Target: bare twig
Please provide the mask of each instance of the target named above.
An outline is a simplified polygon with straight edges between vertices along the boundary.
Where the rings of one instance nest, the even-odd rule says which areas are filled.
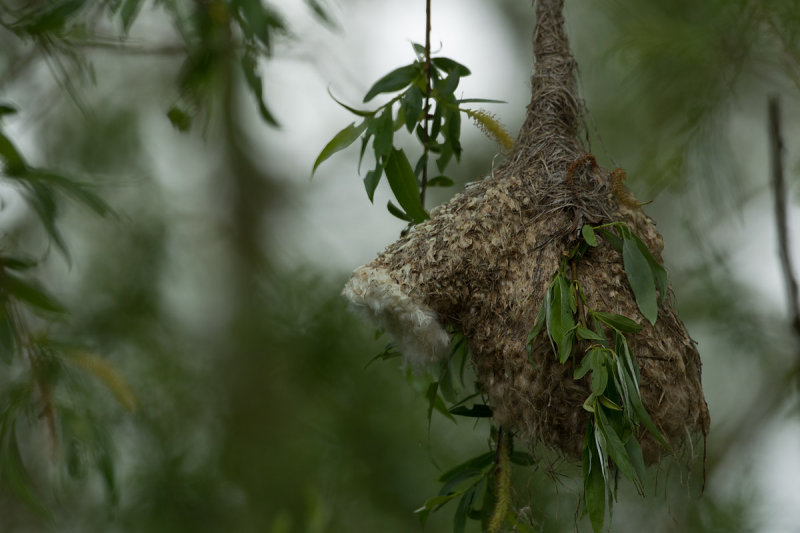
[[[773,95],[769,99],[768,107],[769,123],[770,152],[772,172],[772,184],[774,189],[776,224],[780,259],[786,286],[791,325],[796,340],[800,344],[800,294],[798,290],[798,283],[794,273],[790,250],[788,230],[787,196],[784,175],[783,157],[784,149],[780,120],[780,106],[778,97]],[[800,365],[800,353],[797,358]]]
[[[431,24],[431,0],[426,0],[426,15],[424,71],[426,87],[425,90],[424,115],[424,130],[425,134],[424,149],[424,155],[420,188],[420,197],[421,203],[424,209],[428,177],[427,174],[427,157],[429,150],[430,140],[430,128],[429,124],[430,108],[430,96],[432,91],[431,78],[431,55],[430,46]]]

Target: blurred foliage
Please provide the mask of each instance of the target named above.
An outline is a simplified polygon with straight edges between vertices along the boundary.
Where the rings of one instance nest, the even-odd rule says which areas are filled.
[[[274,255],[272,236],[290,226],[293,214],[282,208],[290,193],[262,163],[276,155],[270,146],[259,152],[248,121],[255,116],[267,128],[291,119],[291,112],[273,109],[265,92],[265,62],[282,53],[281,45],[297,39],[277,3],[252,0],[81,0],[39,1],[0,0],[0,155],[4,217],[16,197],[26,198],[28,209],[20,217],[3,218],[0,258],[0,513],[3,531],[242,531],[247,532],[420,531],[416,510],[439,488],[436,479],[489,447],[462,418],[457,424],[435,413],[427,426],[429,381],[411,375],[394,361],[364,367],[386,344],[347,313],[337,293],[345,273],[288,271]],[[567,8],[591,118],[589,129],[600,158],[618,158],[640,198],[664,191],[652,208],[667,238],[666,256],[681,313],[699,339],[714,424],[709,440],[705,496],[695,497],[702,480],[700,459],[689,483],[670,473],[670,465],[647,472],[646,486],[658,486],[657,493],[643,500],[624,494],[613,513],[619,531],[764,531],[758,504],[771,498],[754,482],[767,425],[796,402],[796,384],[787,378],[798,357],[782,311],[737,274],[730,258],[737,246],[736,209],[768,186],[730,147],[730,116],[736,109],[764,124],[766,91],[779,92],[796,104],[800,66],[800,21],[795,2],[619,0]],[[589,530],[588,519],[579,520],[580,470],[540,450],[538,466],[514,469],[514,511],[534,531]],[[497,4],[522,43],[530,42],[530,8],[511,1]],[[325,28],[338,26],[326,1],[304,2]],[[451,510],[430,515],[424,531],[452,531]],[[179,159],[180,176],[163,176],[167,157]],[[157,131],[156,121],[170,121],[184,136]],[[313,155],[294,172],[306,177]],[[480,161],[473,174],[482,175],[489,164]]]

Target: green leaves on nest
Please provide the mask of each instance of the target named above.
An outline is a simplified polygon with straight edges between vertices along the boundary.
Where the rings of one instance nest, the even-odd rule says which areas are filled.
[[[582,234],[586,243],[590,246],[597,246],[595,235],[595,229],[610,243],[613,248],[622,254],[624,267],[629,282],[641,313],[651,324],[655,324],[658,313],[658,303],[659,299],[663,302],[666,298],[668,287],[668,277],[665,269],[652,254],[645,243],[637,236],[633,234],[625,223],[615,222],[594,228],[588,225],[583,226]]]
[[[323,161],[362,138],[359,166],[371,142],[375,163],[374,168],[367,172],[363,180],[367,195],[372,202],[376,188],[385,173],[396,202],[386,206],[391,214],[414,225],[428,218],[421,200],[427,187],[449,187],[455,183],[443,173],[453,159],[460,160],[462,150],[460,142],[461,122],[462,104],[469,101],[456,99],[455,93],[461,78],[470,74],[469,68],[445,56],[432,58],[430,70],[426,73],[423,46],[412,44],[417,57],[415,61],[392,71],[377,80],[367,92],[362,102],[370,102],[379,94],[398,93],[386,103],[374,110],[362,110],[347,105],[332,97],[341,106],[361,119],[340,130],[325,146],[313,164],[312,176]],[[413,165],[405,150],[395,146],[395,133],[404,127],[422,147],[422,153]],[[438,174],[430,180],[426,179],[429,160],[434,157]]]
[[[605,519],[606,500],[611,501],[615,479],[609,467],[614,466],[642,492],[645,467],[641,447],[636,437],[636,429],[640,424],[668,450],[672,451],[643,406],[639,390],[639,368],[630,349],[626,334],[639,332],[643,326],[626,316],[590,309],[580,284],[567,276],[567,260],[554,276],[546,292],[535,324],[528,338],[529,356],[535,339],[544,329],[559,362],[567,363],[578,340],[589,344],[581,361],[575,368],[573,378],[577,380],[590,376],[591,390],[583,405],[584,409],[592,414],[587,430],[582,459],[584,483],[584,512],[588,514],[594,532],[602,531]],[[652,324],[657,320],[659,292],[662,302],[666,295],[668,284],[666,272],[647,247],[624,223],[612,223],[596,227],[584,225],[581,230],[582,241],[570,254],[568,261],[578,261],[589,248],[598,246],[597,233],[603,236],[623,257],[624,268],[639,309],[644,317]]]

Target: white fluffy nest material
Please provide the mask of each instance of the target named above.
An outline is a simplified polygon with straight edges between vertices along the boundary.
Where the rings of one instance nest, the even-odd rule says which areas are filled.
[[[386,270],[373,268],[367,265],[356,269],[343,290],[343,294],[355,310],[387,330],[397,342],[400,350],[408,362],[417,367],[423,367],[447,355],[449,347],[449,336],[438,320],[435,312],[420,302],[412,299],[399,284],[392,279]]]

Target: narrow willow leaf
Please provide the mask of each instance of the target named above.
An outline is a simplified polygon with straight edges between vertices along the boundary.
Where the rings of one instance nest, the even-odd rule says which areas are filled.
[[[490,451],[472,458],[452,468],[440,476],[438,480],[440,482],[447,482],[462,472],[470,470],[479,470],[489,465],[493,462],[495,454],[493,451]]]
[[[125,0],[120,10],[120,16],[122,23],[124,32],[127,34],[138,14],[142,4],[142,0]]]
[[[456,73],[461,77],[470,75],[471,71],[465,66],[451,59],[444,57],[434,57],[431,61],[437,68],[448,74]]]
[[[387,203],[387,210],[395,217],[408,222],[413,222],[412,218],[398,207],[390,200]]]
[[[662,302],[666,299],[668,287],[668,276],[665,269],[652,254],[646,244],[637,236],[633,235],[632,237],[641,253],[646,259],[650,267]]]
[[[469,408],[463,405],[451,408],[449,412],[454,415],[476,418],[491,418],[493,415],[493,411],[489,406],[482,404],[475,404]]]
[[[454,100],[453,94],[457,87],[460,81],[460,76],[457,71],[451,73],[440,83],[435,87],[438,98],[440,101],[449,102]]]
[[[645,477],[646,469],[642,450],[640,444],[634,436],[632,436],[625,442],[625,448],[629,459],[638,479],[637,489],[641,492]]]
[[[16,342],[17,334],[14,322],[9,314],[7,305],[3,305],[0,309],[0,359],[7,364],[12,364],[16,351]]]
[[[586,443],[584,451],[584,456],[588,455],[588,458],[585,457],[583,462],[584,492],[584,500],[592,528],[595,533],[602,533],[605,516],[605,503],[606,489],[603,475],[600,468],[601,458],[597,456],[591,443]]]
[[[315,161],[312,171],[312,176],[320,164],[336,153],[350,146],[361,134],[367,128],[367,122],[365,119],[357,127],[354,122],[349,125],[336,134],[322,150]]]
[[[365,96],[363,102],[368,102],[378,94],[397,91],[402,89],[409,85],[416,79],[422,75],[422,68],[420,63],[416,62],[399,68],[398,68],[379,79],[369,90]]]
[[[22,271],[27,270],[37,265],[37,261],[33,258],[22,256],[17,256],[5,255],[0,257],[0,266],[13,270]]]
[[[622,253],[623,245],[623,241],[621,238],[611,231],[603,228],[597,230],[609,243],[617,252]]]
[[[243,54],[240,64],[246,82],[252,94],[256,101],[262,119],[268,124],[275,127],[279,127],[279,123],[266,105],[263,94],[263,83],[261,77],[258,72],[256,58],[252,52]]]
[[[595,415],[595,420],[604,437],[606,446],[606,451],[613,462],[614,462],[625,477],[632,481],[637,481],[636,473],[629,459],[623,442],[606,416],[603,409],[601,408],[596,410]]]
[[[608,397],[604,395],[600,397],[599,396],[598,400],[602,406],[606,407],[615,411],[622,411],[622,407],[608,398]]]
[[[607,340],[604,336],[597,333],[589,329],[582,326],[578,325],[576,329],[576,333],[578,338],[582,340],[595,340],[600,342],[604,342]]]
[[[6,115],[10,115],[15,114],[19,111],[17,109],[14,105],[0,103],[0,118],[1,118]]]
[[[386,162],[385,169],[386,176],[393,193],[403,209],[412,218],[415,223],[421,222],[429,218],[422,205],[418,191],[416,178],[405,154],[402,150],[397,149],[393,149]]]
[[[36,169],[30,169],[25,175],[27,179],[36,180],[43,185],[56,187],[62,192],[69,196],[74,200],[82,204],[101,216],[105,216],[113,213],[112,208],[98,195],[91,190],[92,186],[78,181],[74,179],[44,170]]]
[[[61,313],[66,310],[60,303],[35,281],[31,280],[26,280],[7,272],[0,279],[0,285],[10,296],[19,300],[36,309],[50,312]]]
[[[413,86],[403,95],[402,104],[405,110],[405,124],[409,133],[413,132],[415,126],[421,119],[423,104],[423,93],[418,87]]]
[[[174,106],[168,110],[167,117],[174,128],[181,132],[188,132],[191,128],[192,122],[192,118],[190,114],[176,106]]]
[[[500,103],[504,104],[509,102],[506,101],[493,99],[473,98],[469,98],[467,99],[461,99],[455,100],[455,104],[474,103]]]
[[[335,97],[332,92],[328,88],[328,93],[331,98],[339,105],[345,109],[358,116],[366,117],[370,117],[374,116],[375,112],[366,110],[360,110],[347,105]]]
[[[596,396],[600,396],[605,392],[608,381],[608,371],[606,357],[593,359],[591,382],[592,393]]]
[[[374,133],[375,137],[373,143],[373,147],[375,154],[376,160],[385,160],[391,152],[393,147],[393,141],[394,129],[392,115],[392,106],[387,106],[379,117],[374,121]]]
[[[367,172],[367,173],[363,180],[364,185],[370,202],[373,202],[374,197],[374,193],[380,180],[382,176],[383,172],[382,166],[378,164],[377,168],[373,170]]]
[[[655,282],[652,271],[648,262],[633,239],[624,239],[623,244],[623,259],[625,271],[635,297],[639,309],[644,317],[652,324],[657,320],[658,306]]]
[[[674,453],[671,447],[664,438],[650,417],[643,405],[638,391],[637,389],[636,394],[632,394],[630,399],[632,408],[638,420],[651,434],[661,444],[671,453]],[[627,381],[629,386],[633,386],[632,378],[625,372],[622,377]]]
[[[455,182],[450,178],[444,175],[440,175],[428,180],[427,185],[429,187],[449,187],[453,186]]]
[[[622,332],[630,332],[634,333],[639,331],[643,328],[641,325],[629,318],[622,315],[597,311],[591,311],[591,314],[600,321]]]
[[[598,246],[594,229],[589,225],[587,224],[582,226],[581,232],[583,237],[587,244],[593,247]]]
[[[23,173],[27,165],[23,157],[11,140],[0,131],[0,157],[4,164],[4,172],[10,175],[13,176]]]

